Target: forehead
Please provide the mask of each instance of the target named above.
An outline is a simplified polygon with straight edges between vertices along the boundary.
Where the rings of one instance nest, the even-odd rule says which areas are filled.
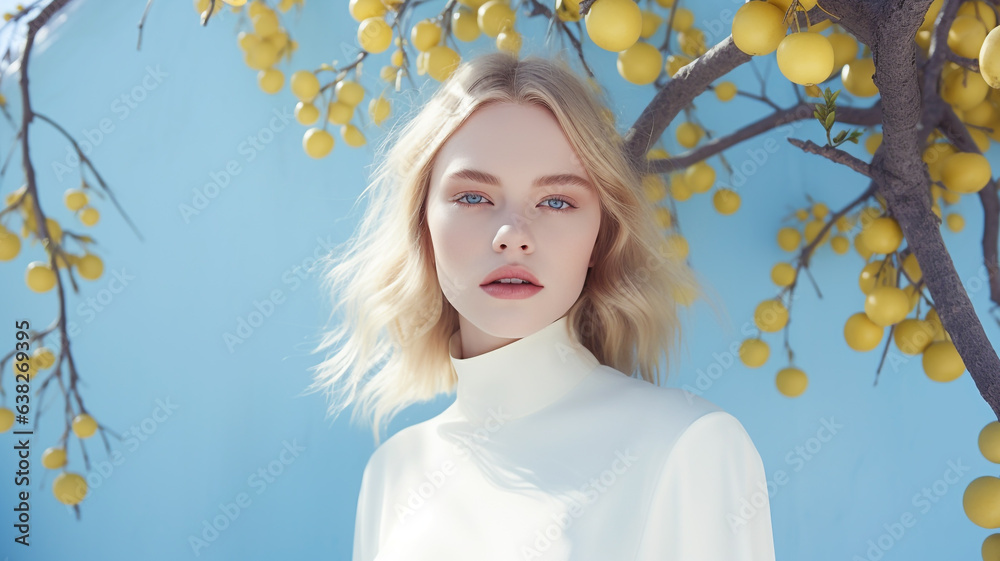
[[[440,178],[450,170],[466,167],[484,169],[498,175],[513,175],[522,172],[533,177],[539,173],[568,172],[586,173],[584,167],[554,115],[547,108],[537,105],[525,105],[509,103],[497,103],[480,108],[470,115],[441,148],[435,160],[433,174],[436,178]]]

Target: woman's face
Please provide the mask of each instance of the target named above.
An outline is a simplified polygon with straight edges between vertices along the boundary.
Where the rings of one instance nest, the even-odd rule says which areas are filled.
[[[581,294],[600,225],[601,211],[597,190],[554,116],[542,106],[499,103],[477,109],[441,148],[434,161],[426,205],[426,214],[438,277],[444,296],[459,313],[463,358],[479,355],[533,333],[565,315]],[[541,288],[513,285],[484,285],[496,269],[507,265],[520,267],[537,280]],[[521,293],[518,298],[502,297],[501,291],[513,289]]]

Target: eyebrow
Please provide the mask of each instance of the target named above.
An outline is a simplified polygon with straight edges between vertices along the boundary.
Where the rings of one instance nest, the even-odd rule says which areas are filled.
[[[570,173],[548,175],[540,176],[533,181],[532,186],[534,188],[550,185],[576,185],[590,190],[594,190],[593,184],[586,179],[578,175]],[[464,168],[451,173],[445,177],[445,181],[463,179],[496,186],[501,186],[501,182],[499,178],[484,171]]]

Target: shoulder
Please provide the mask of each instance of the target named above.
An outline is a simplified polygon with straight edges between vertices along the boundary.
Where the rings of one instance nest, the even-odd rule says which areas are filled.
[[[399,476],[401,471],[409,466],[421,465],[430,452],[435,449],[433,445],[438,440],[437,433],[437,427],[449,418],[454,408],[450,407],[437,416],[401,429],[379,444],[371,455],[365,468],[365,477],[372,477],[390,481],[395,477]]]
[[[725,412],[720,406],[700,396],[680,388],[658,386],[640,378],[629,376],[611,367],[602,365],[595,372],[598,376],[601,396],[613,407],[622,412],[628,412],[639,422],[661,428],[668,426],[685,429],[698,419],[712,413]]]

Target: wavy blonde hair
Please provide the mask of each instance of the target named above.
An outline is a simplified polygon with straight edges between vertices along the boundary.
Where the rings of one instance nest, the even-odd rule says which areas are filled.
[[[322,287],[335,303],[330,320],[342,309],[339,328],[324,333],[316,352],[335,347],[337,351],[312,368],[315,372],[309,391],[325,390],[334,418],[354,402],[352,423],[362,414],[371,420],[374,442],[379,443],[380,426],[408,406],[454,390],[457,381],[447,343],[458,327],[458,313],[444,297],[433,262],[433,250],[424,215],[433,161],[439,149],[476,109],[494,103],[538,104],[552,112],[598,188],[602,214],[594,251],[595,259],[581,294],[567,314],[574,335],[603,363],[631,376],[638,370],[643,380],[658,384],[661,352],[666,352],[667,370],[680,335],[679,308],[705,295],[692,270],[676,256],[657,223],[652,205],[643,194],[641,172],[630,162],[622,136],[615,130],[613,116],[600,95],[573,71],[561,54],[553,59],[530,56],[523,58],[497,50],[463,62],[411,119],[388,134],[377,150],[377,166],[359,200],[368,194],[367,210],[354,237],[319,261],[324,269]]]

